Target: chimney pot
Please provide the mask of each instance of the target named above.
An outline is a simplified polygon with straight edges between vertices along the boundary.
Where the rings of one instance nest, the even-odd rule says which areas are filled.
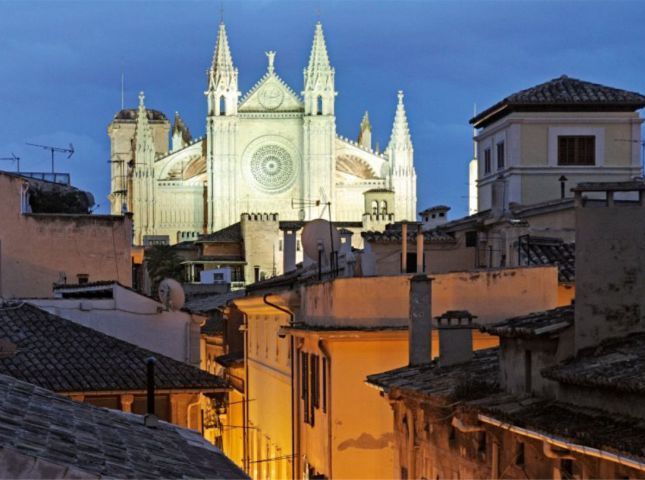
[[[471,360],[473,356],[472,331],[475,327],[473,324],[473,319],[478,318],[467,311],[448,311],[443,314],[435,318],[437,322],[437,327],[439,331],[439,364],[442,366],[448,366],[467,362]]]

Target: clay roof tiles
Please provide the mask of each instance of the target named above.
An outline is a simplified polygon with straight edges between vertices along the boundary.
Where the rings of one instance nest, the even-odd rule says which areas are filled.
[[[0,478],[203,478],[216,479],[249,478],[218,449],[209,443],[197,432],[160,421],[155,428],[145,426],[142,416],[98,407],[85,403],[76,402],[47,390],[0,373]]]
[[[142,391],[146,390],[146,359],[152,356],[156,357],[155,379],[156,389],[195,389],[213,391],[228,389],[228,384],[224,379],[187,364],[137,346],[49,313],[29,304],[22,304],[15,306],[0,307],[0,338],[14,343],[18,350],[13,355],[0,357],[0,372],[57,392]]]
[[[562,76],[510,95],[474,117],[469,122],[478,128],[482,128],[513,111],[528,111],[533,110],[537,107],[544,111],[586,110],[591,111],[596,110],[633,111],[645,107],[645,96],[638,93],[606,86],[562,75]]]

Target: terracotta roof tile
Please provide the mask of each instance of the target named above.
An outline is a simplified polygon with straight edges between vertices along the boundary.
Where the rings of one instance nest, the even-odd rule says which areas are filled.
[[[0,308],[0,338],[8,340],[17,346],[17,351],[14,355],[0,358],[0,372],[57,392],[138,391],[146,389],[146,359],[153,355],[156,359],[155,380],[157,389],[188,389],[217,390],[226,389],[228,385],[224,379],[187,364],[137,346],[49,313],[29,304],[23,304],[18,306]]]

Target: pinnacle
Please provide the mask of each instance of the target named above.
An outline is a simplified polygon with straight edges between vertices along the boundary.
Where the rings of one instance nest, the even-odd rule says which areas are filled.
[[[365,111],[365,113],[360,124],[361,130],[365,130],[367,129],[371,130],[371,123],[369,119],[368,111]]]
[[[398,97],[398,102],[388,149],[394,148],[395,149],[401,148],[406,149],[412,148],[411,139],[407,117],[403,100],[404,96],[403,91],[399,90],[397,95]]]
[[[217,42],[216,43],[211,69],[214,70],[233,69],[233,63],[224,22],[222,21],[219,25]]]
[[[309,62],[308,70],[318,69],[322,68],[327,69],[331,68],[328,55],[321,22],[317,21]]]

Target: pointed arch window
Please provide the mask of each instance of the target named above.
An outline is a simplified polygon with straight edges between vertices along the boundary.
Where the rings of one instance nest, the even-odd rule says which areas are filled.
[[[383,200],[381,202],[380,210],[382,214],[387,214],[388,212],[388,206],[387,201]]]
[[[371,203],[372,213],[373,215],[377,215],[379,212],[379,205],[377,200],[373,200]]]
[[[317,115],[322,115],[323,113],[323,99],[321,95],[318,95],[316,101],[316,109]]]
[[[219,115],[226,115],[226,101],[224,95],[220,96],[218,101],[219,105]]]

